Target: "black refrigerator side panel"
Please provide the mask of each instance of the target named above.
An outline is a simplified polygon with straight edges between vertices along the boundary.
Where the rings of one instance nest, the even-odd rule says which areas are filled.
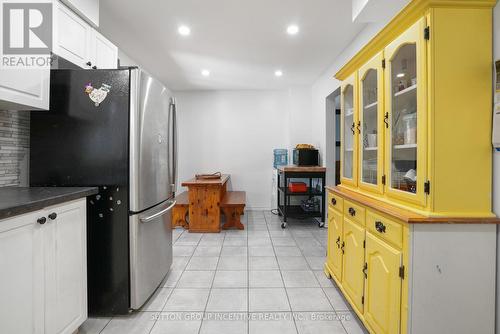
[[[50,111],[33,112],[31,116],[30,153],[30,186],[99,186],[99,194],[87,198],[87,252],[88,274],[88,302],[90,315],[107,315],[124,314],[128,312],[130,295],[129,268],[129,205],[128,201],[129,169],[129,116],[130,70],[52,70],[51,75]],[[111,86],[106,98],[97,107],[85,91],[87,84],[91,84],[97,90],[104,84]]]

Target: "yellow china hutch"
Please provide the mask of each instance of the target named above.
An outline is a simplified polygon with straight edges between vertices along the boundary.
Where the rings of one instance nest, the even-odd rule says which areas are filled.
[[[492,153],[491,138],[492,116],[492,9],[497,0],[413,0],[335,75],[341,82],[341,184],[336,187],[328,187],[328,254],[324,269],[327,276],[332,277],[370,333],[493,333],[495,322],[496,217],[492,212]]]

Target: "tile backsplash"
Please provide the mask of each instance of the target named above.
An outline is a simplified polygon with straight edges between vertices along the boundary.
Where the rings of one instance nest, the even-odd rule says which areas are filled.
[[[29,152],[30,116],[30,112],[10,111],[0,111],[0,187],[9,186],[27,186],[28,182],[27,178],[28,172]]]

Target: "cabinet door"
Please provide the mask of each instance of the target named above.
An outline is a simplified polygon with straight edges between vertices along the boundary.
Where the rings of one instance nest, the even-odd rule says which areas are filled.
[[[96,26],[99,26],[99,0],[60,0],[63,2],[76,12],[81,16],[86,18],[89,21]]]
[[[0,110],[37,110],[35,109],[48,110],[49,105],[50,68],[45,69],[0,69]]]
[[[342,154],[341,159],[341,183],[345,185],[357,186],[357,157],[358,129],[357,106],[356,75],[354,75],[344,81],[341,88],[341,150]]]
[[[46,216],[50,218],[53,213],[58,216],[54,219],[48,218],[44,232],[45,258],[45,332],[54,334],[65,333],[72,333],[87,319],[87,295],[86,244],[86,200],[81,200],[46,209]]]
[[[363,310],[363,305],[362,301],[364,286],[364,278],[363,269],[365,261],[364,254],[365,254],[363,244],[365,237],[365,232],[364,228],[344,217],[343,232],[343,244],[344,252],[342,276],[342,285],[350,298],[353,304],[362,314]]]
[[[399,333],[401,309],[401,279],[399,276],[399,269],[401,265],[402,257],[401,251],[396,250],[384,242],[368,232],[366,240],[366,252],[367,274],[366,285],[364,317],[377,334],[394,334]]]
[[[383,61],[383,53],[381,52],[359,70],[359,115],[361,126],[361,130],[359,142],[360,151],[359,184],[360,188],[379,193],[383,193],[382,175],[383,177],[383,134],[384,130],[383,125],[383,69],[382,65]]]
[[[328,264],[338,282],[341,282],[342,276],[342,251],[341,246],[342,240],[342,231],[343,219],[342,215],[330,207],[328,210]]]
[[[43,264],[42,225],[37,223],[37,218],[41,217],[41,212],[36,212],[0,221],[0,294],[2,302],[0,304],[0,333],[13,333],[20,334],[43,333],[43,299],[44,279],[43,274],[44,268]]]
[[[117,69],[118,52],[118,48],[97,31],[93,30],[91,41],[91,61],[93,65],[97,67],[97,69]]]
[[[83,68],[91,68],[88,64],[90,62],[90,41],[92,33],[92,27],[80,18],[66,6],[59,2],[57,6],[57,13],[55,22],[54,53]]]
[[[388,181],[387,191],[388,195],[406,202],[411,202],[423,206],[425,203],[424,184],[426,180],[426,96],[425,91],[426,83],[426,60],[424,42],[425,17],[424,17],[394,41],[385,49],[386,63],[385,81],[386,85],[386,100],[387,126],[386,153],[387,157],[386,166]]]

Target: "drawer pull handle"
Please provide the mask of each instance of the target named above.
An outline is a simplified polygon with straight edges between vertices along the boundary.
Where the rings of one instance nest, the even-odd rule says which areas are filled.
[[[340,242],[340,237],[338,237],[336,241],[336,243],[339,249],[340,247],[341,249]]]
[[[376,221],[375,224],[375,228],[378,232],[383,233],[387,232],[386,231],[386,226],[380,221]]]
[[[48,217],[49,219],[54,220],[57,218],[57,213],[54,212],[48,215]]]
[[[332,198],[331,201],[332,205],[336,205],[337,202],[335,198]]]
[[[47,222],[47,218],[45,217],[41,217],[37,219],[37,223],[41,225],[45,224]]]
[[[354,208],[350,207],[348,210],[348,211],[351,216],[355,216],[356,214],[356,212]]]
[[[365,277],[366,280],[367,276],[367,263],[365,263],[363,267],[363,270],[362,271]]]
[[[345,253],[344,249],[345,245],[345,242],[342,242],[341,249],[343,255]]]

